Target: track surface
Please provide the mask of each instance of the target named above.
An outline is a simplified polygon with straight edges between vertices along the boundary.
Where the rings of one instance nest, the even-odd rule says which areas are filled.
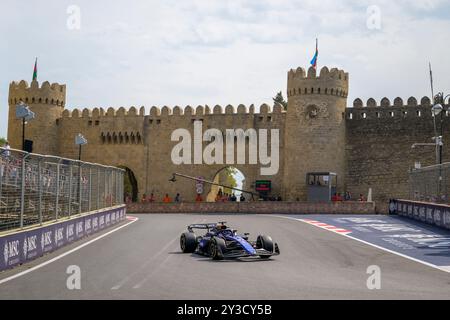
[[[450,299],[450,274],[404,258],[343,236],[303,222],[274,216],[174,215],[136,215],[139,220],[48,265],[0,285],[0,299]],[[254,238],[259,234],[270,234],[280,246],[281,255],[267,261],[229,261],[215,262],[201,256],[181,254],[179,248],[179,236],[189,223],[228,221],[229,225],[243,232],[250,232]],[[66,271],[69,265],[78,265],[81,271],[81,290],[68,290],[66,286],[68,275]],[[368,278],[367,269],[371,264],[381,267],[381,290],[368,290],[366,283]],[[50,259],[84,242],[78,242],[72,246],[41,258],[30,264],[0,274],[1,280]],[[307,219],[311,216],[296,217]]]

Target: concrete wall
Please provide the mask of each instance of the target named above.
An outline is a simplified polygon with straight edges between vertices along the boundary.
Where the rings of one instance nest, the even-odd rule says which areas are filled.
[[[191,213],[196,214],[200,213],[247,214],[375,214],[375,204],[366,202],[311,203],[299,202],[246,202],[242,203],[234,202],[228,202],[224,203],[173,203],[169,204],[161,203],[136,203],[127,205],[127,213]]]

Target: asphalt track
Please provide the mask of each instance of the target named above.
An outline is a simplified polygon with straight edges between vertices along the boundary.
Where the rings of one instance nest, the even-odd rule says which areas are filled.
[[[274,216],[250,215],[134,215],[140,219],[91,243],[95,236],[43,257],[31,263],[0,274],[0,299],[204,299],[270,299],[450,299],[450,273],[420,263],[301,221]],[[259,234],[270,234],[280,246],[281,254],[268,261],[252,260],[223,261],[216,262],[204,257],[188,254],[181,254],[179,248],[179,236],[189,223],[227,221],[229,225],[243,232],[249,232],[255,237]],[[65,270],[72,265],[79,266],[81,271],[81,290],[69,290],[66,285],[68,275]],[[372,265],[380,266],[381,273],[381,290],[371,290],[367,289],[367,268]],[[85,243],[85,246],[37,269],[8,281],[6,279],[52,259]],[[310,219],[309,216],[296,216],[295,219]]]

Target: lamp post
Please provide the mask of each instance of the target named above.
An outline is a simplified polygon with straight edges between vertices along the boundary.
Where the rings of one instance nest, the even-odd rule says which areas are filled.
[[[445,101],[450,95],[444,96],[444,93],[438,93],[434,98],[434,104],[431,110],[432,112],[434,127],[435,135],[434,137],[436,157],[436,164],[439,165],[438,190],[437,191],[438,201],[440,200],[441,194],[442,173],[443,153],[443,133],[444,135],[443,126],[444,120],[443,115],[445,110],[443,105],[445,105]],[[440,134],[439,136],[436,123],[436,119],[440,114]]]
[[[79,151],[78,160],[81,160],[81,149],[83,145],[87,144],[87,140],[80,132],[75,138],[75,144],[79,146]]]
[[[25,105],[21,100],[16,106],[16,118],[21,119],[22,119],[22,150],[25,151],[25,126],[27,122],[35,118],[35,113],[31,111],[27,105]]]
[[[79,146],[79,152],[78,157],[79,163],[78,161],[79,166],[78,171],[78,192],[79,196],[78,213],[81,214],[82,210],[82,176],[81,155],[81,150],[83,145],[87,144],[87,141],[81,133],[80,133],[76,135],[75,140],[75,144]]]

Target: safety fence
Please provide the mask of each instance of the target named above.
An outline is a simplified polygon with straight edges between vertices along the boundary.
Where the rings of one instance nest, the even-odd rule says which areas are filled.
[[[410,195],[409,200],[426,202],[448,204],[450,199],[450,163],[444,163],[444,164],[412,169],[409,174],[409,185]]]
[[[29,153],[13,149],[0,148],[0,231],[9,229],[22,228],[29,225],[39,224],[73,215],[116,206],[123,203],[124,170],[117,168],[70,159]]]

